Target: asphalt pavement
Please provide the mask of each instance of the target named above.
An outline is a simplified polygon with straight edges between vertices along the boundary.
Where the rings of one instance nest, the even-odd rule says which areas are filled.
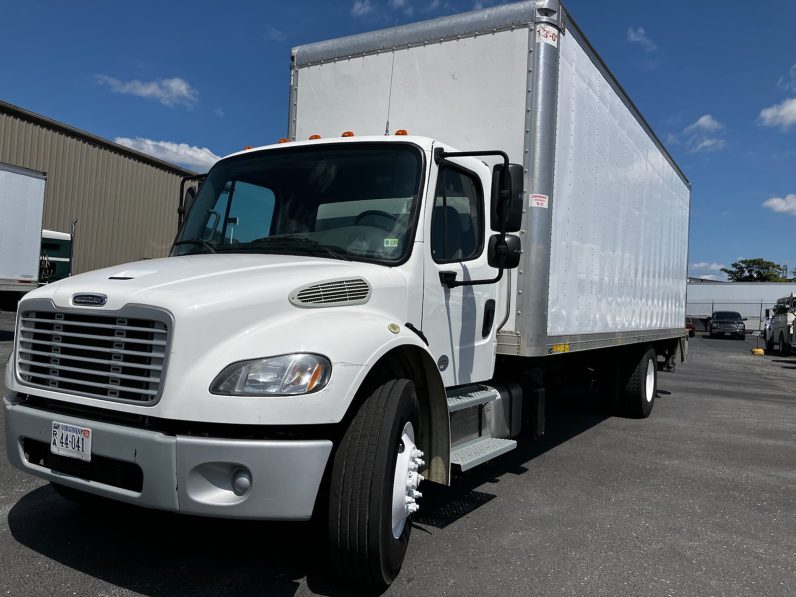
[[[607,417],[594,407],[585,388],[550,406],[547,435],[539,441],[520,441],[519,448],[500,459],[459,476],[451,488],[423,487],[424,497],[402,573],[386,595],[783,595],[796,592],[796,357],[752,356],[755,340],[710,339],[699,336],[690,340],[689,362],[659,376],[659,393],[652,416],[644,421]],[[94,509],[81,508],[60,498],[48,485],[17,470],[0,457],[0,595],[314,595],[349,594],[329,573],[317,530],[308,524],[247,522],[188,517],[112,504]],[[0,311],[0,364],[7,360],[12,340],[13,314]]]

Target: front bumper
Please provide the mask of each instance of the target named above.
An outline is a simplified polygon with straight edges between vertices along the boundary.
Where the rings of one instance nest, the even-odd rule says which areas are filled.
[[[207,516],[271,520],[306,520],[310,518],[332,445],[330,440],[294,440],[283,441],[226,439],[175,435],[53,413],[14,402],[12,394],[4,398],[7,455],[11,463],[21,469],[44,479],[94,494],[146,507]],[[49,455],[49,445],[53,421],[91,428],[92,432],[92,463]],[[233,480],[243,472],[250,480],[250,487],[243,494],[239,485],[235,491]]]

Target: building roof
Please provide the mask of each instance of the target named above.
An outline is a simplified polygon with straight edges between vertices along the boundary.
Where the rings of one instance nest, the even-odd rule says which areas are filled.
[[[181,176],[191,176],[196,174],[195,172],[149,155],[129,148],[85,131],[24,109],[4,101],[0,100],[0,113],[4,113],[35,124],[48,129],[54,130],[72,137],[80,139],[90,144],[118,153],[122,154],[155,167],[169,171]]]

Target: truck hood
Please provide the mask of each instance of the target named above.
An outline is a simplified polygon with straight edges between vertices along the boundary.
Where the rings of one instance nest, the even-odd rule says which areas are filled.
[[[179,318],[179,314],[204,315],[231,313],[253,307],[258,309],[261,321],[265,314],[276,315],[301,308],[290,303],[289,295],[303,286],[342,279],[361,278],[371,286],[369,308],[385,312],[401,321],[405,320],[407,281],[397,269],[373,264],[289,255],[255,254],[200,254],[143,261],[102,269],[68,278],[31,292],[25,298],[49,298],[57,307],[68,308],[80,307],[73,302],[75,294],[96,294],[108,297],[105,305],[83,307],[94,312],[118,310],[127,304],[150,305],[166,309]]]

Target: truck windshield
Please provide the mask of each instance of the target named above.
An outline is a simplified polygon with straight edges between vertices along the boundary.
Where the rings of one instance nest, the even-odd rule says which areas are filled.
[[[409,144],[357,143],[283,149],[240,155],[220,162],[211,169],[192,206],[182,230],[172,250],[172,256],[204,252],[253,252],[316,255],[322,257],[379,262],[394,264],[407,259],[412,240],[422,172],[422,153]]]

